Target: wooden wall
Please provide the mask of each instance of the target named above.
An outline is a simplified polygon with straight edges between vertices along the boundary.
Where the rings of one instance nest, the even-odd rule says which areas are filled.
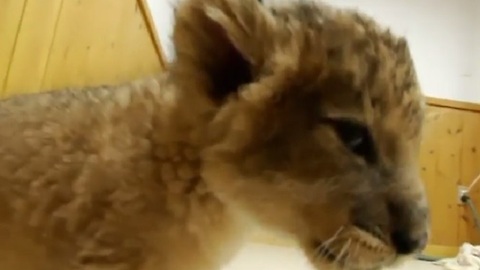
[[[472,212],[468,207],[458,202],[458,186],[469,186],[480,173],[480,105],[436,99],[429,99],[429,114],[426,126],[426,132],[421,151],[421,162],[422,176],[425,182],[431,209],[432,223],[431,253],[441,255],[452,255],[462,243],[469,242],[480,245],[480,233],[475,227]],[[480,212],[480,183],[471,190],[472,199]]]
[[[82,86],[121,82],[159,71],[162,66],[155,42],[149,32],[140,1],[130,0],[0,0],[0,96],[31,92],[68,86]]]

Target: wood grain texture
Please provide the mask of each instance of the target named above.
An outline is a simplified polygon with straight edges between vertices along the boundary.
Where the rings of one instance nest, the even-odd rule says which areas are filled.
[[[421,151],[421,159],[428,164],[422,164],[422,177],[425,181],[427,186],[427,192],[432,211],[432,234],[431,243],[444,246],[457,246],[457,236],[459,232],[459,210],[457,206],[457,187],[460,181],[460,163],[461,131],[462,120],[460,112],[442,108],[438,108],[432,107],[430,111],[438,114],[438,119],[427,122],[426,130],[424,140]],[[447,217],[456,217],[454,218],[445,218]]]
[[[4,91],[6,87],[5,86],[14,52],[15,45],[17,41],[20,26],[23,16],[26,0],[0,0],[0,71],[0,96]]]
[[[61,88],[69,86],[75,87],[105,84],[120,83],[160,71],[162,67],[155,44],[147,27],[147,23],[137,0],[54,0],[46,2],[40,1],[0,0],[0,71],[0,94],[4,97],[24,93]]]
[[[27,1],[22,21],[20,25],[17,40],[5,84],[5,88],[8,92],[23,93],[31,91],[37,91],[41,86],[41,82],[43,77],[56,27],[57,19],[62,6],[63,0],[49,0],[48,5],[41,1]]]
[[[422,163],[422,174],[427,186],[427,191],[431,206],[432,216],[432,234],[431,244],[442,246],[458,247],[464,242],[480,243],[480,233],[475,227],[472,211],[463,204],[459,203],[457,194],[458,186],[470,186],[473,180],[480,172],[480,112],[473,111],[470,104],[464,107],[457,106],[462,103],[455,102],[457,108],[445,107],[443,103],[438,105],[432,102],[428,110],[436,116],[427,122],[426,133],[422,147],[421,157]],[[478,209],[480,209],[480,186],[475,186],[471,192],[472,199]]]
[[[480,113],[480,104],[469,102],[445,99],[433,97],[429,97],[427,100],[427,103],[432,106],[437,107],[441,107],[460,110],[465,111],[469,111],[476,112]]]

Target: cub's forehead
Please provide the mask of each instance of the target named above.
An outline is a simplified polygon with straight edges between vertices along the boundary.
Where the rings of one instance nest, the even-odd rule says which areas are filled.
[[[395,129],[402,128],[407,136],[415,136],[419,131],[423,117],[424,105],[414,65],[406,39],[398,36],[372,18],[356,10],[351,9],[337,8],[315,0],[265,0],[264,4],[271,12],[279,23],[285,25],[285,29],[295,29],[294,38],[301,39],[305,36],[315,36],[316,49],[303,54],[303,59],[299,62],[306,68],[316,68],[307,64],[312,59],[324,56],[326,64],[322,67],[328,71],[327,79],[331,82],[337,80],[343,87],[336,87],[334,91],[329,91],[328,87],[318,87],[324,91],[328,108],[328,100],[336,100],[335,108],[342,110],[350,111],[354,114],[361,112],[363,120],[380,123],[395,123]]]

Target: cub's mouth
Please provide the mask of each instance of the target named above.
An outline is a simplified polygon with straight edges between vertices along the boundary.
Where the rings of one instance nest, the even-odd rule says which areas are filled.
[[[306,249],[307,255],[313,264],[321,269],[364,270],[372,270],[379,269],[395,262],[397,256],[394,248],[388,242],[388,240],[380,230],[360,225],[354,225],[347,227],[342,227],[330,238],[324,241],[313,240]]]

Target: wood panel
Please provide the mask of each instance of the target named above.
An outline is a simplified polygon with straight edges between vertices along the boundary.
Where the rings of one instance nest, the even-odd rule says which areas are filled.
[[[431,107],[429,111],[437,115],[435,120],[427,122],[424,140],[421,151],[422,178],[424,179],[427,189],[428,198],[432,209],[432,233],[431,244],[447,246],[456,246],[458,242],[459,224],[458,220],[459,214],[459,210],[457,201],[457,188],[460,183],[460,159],[462,132],[461,128],[463,123],[461,113],[457,111],[443,108]],[[456,217],[454,218],[445,218],[447,217]]]
[[[62,3],[62,0],[49,0],[48,5],[41,1],[27,1],[25,7],[22,20],[19,28],[17,40],[9,68],[9,73],[5,83],[5,89],[11,92],[24,92],[28,90],[33,91],[37,90],[41,88],[41,83],[47,63],[50,49],[55,31],[55,27]]]
[[[458,248],[462,243],[467,242],[480,245],[480,234],[475,225],[472,211],[465,205],[458,201],[458,186],[470,186],[473,180],[480,172],[480,107],[476,104],[434,99],[429,100],[429,114],[434,116],[427,121],[425,135],[421,153],[422,176],[426,184],[432,217],[432,237],[429,245],[446,248]],[[471,192],[471,197],[476,206],[480,211],[480,186],[475,186]],[[433,255],[441,255],[432,250]]]
[[[480,104],[476,103],[460,101],[444,99],[440,98],[433,97],[429,97],[427,100],[427,104],[433,107],[440,107],[454,109],[464,111],[469,111],[473,112],[480,113]]]
[[[5,83],[7,79],[14,49],[16,43],[20,25],[21,19],[23,15],[26,0],[0,0],[0,70],[0,94],[5,87]]]
[[[134,0],[57,0],[45,1],[0,0],[0,70],[0,74],[6,74],[0,80],[0,94],[4,96],[61,88],[68,86],[83,86],[118,83],[160,71],[162,67],[159,53],[153,40],[138,1]]]
[[[461,167],[460,171],[461,175],[460,184],[464,186],[470,186],[472,182],[480,173],[480,113],[468,112],[463,112],[463,131],[462,142],[460,154],[460,161]],[[472,242],[476,244],[480,244],[480,234],[475,224],[471,210],[461,205],[459,218],[460,224],[460,231],[458,243],[465,242]],[[473,200],[478,210],[480,210],[480,186],[475,186],[470,193]]]

